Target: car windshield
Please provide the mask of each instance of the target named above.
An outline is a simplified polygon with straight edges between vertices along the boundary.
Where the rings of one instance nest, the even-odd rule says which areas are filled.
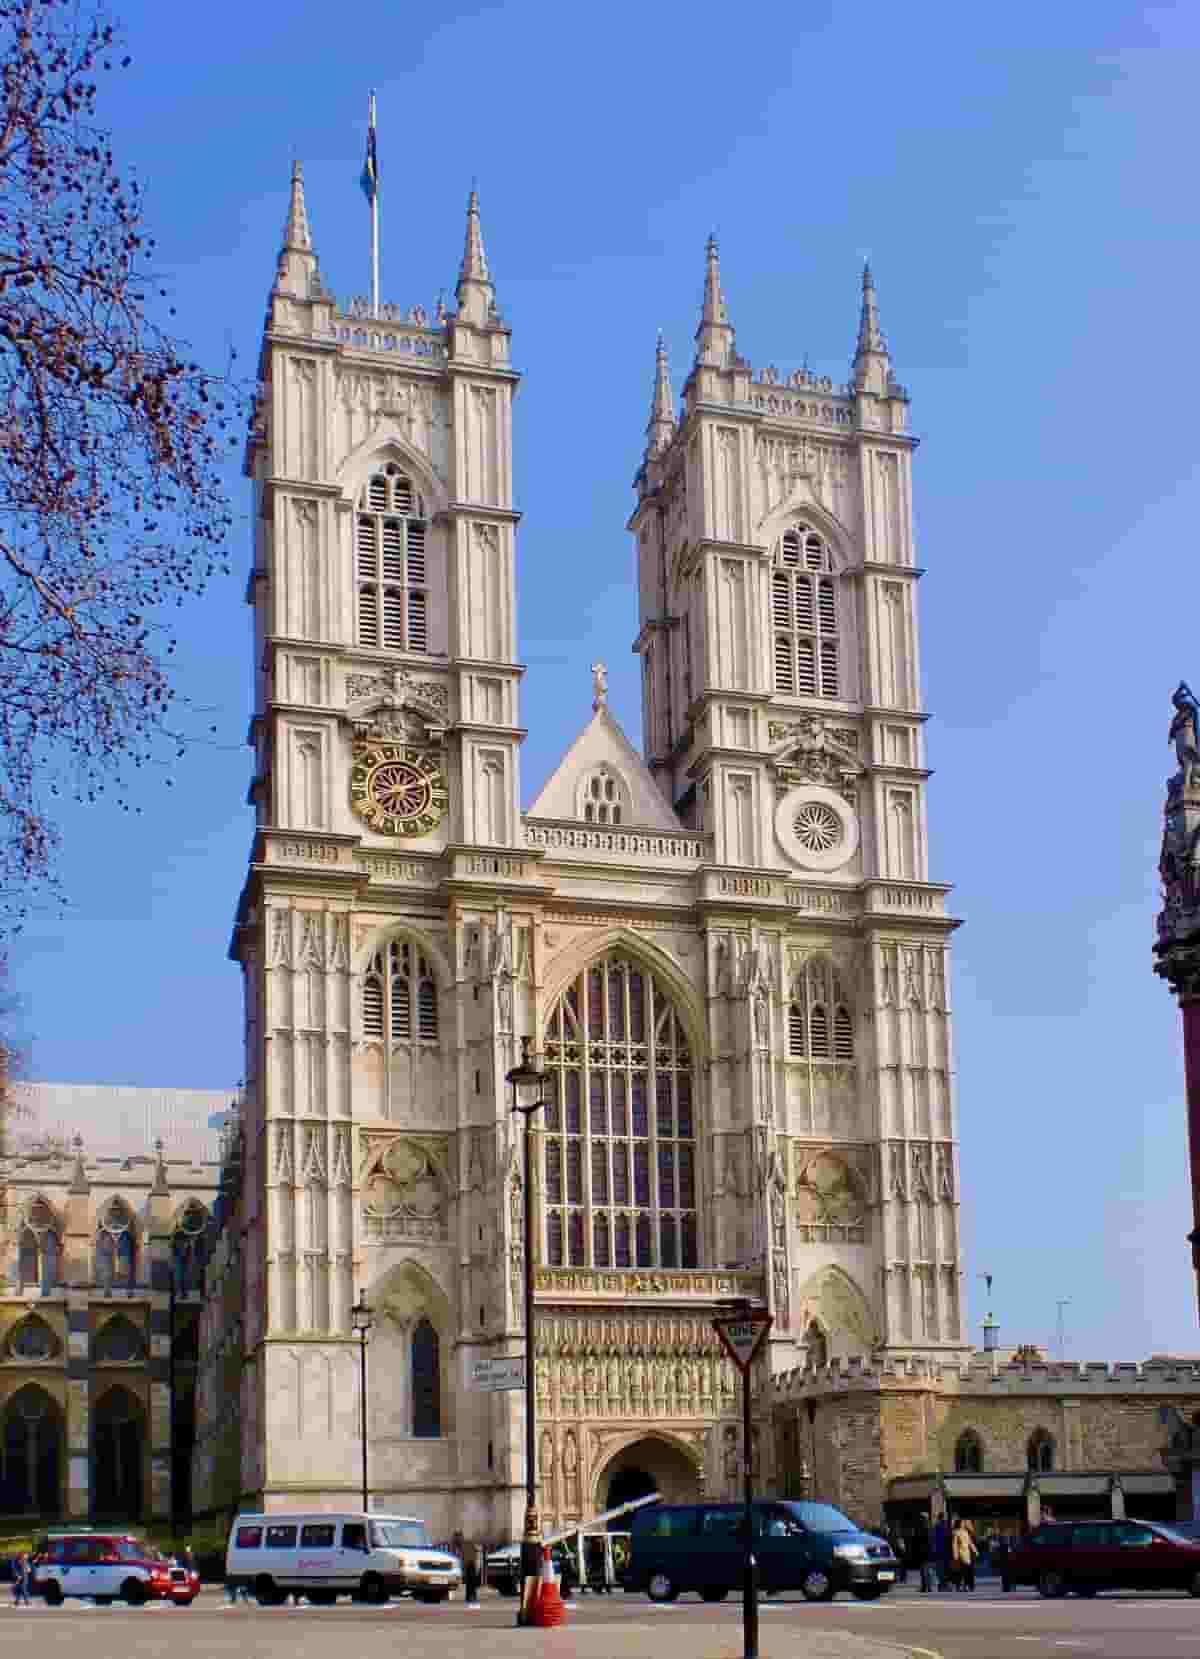
[[[859,1530],[849,1518],[834,1506],[818,1502],[794,1501],[783,1506],[809,1531],[817,1533],[833,1533]]]
[[[425,1525],[419,1521],[375,1521],[371,1523],[372,1548],[426,1548],[431,1545]]]

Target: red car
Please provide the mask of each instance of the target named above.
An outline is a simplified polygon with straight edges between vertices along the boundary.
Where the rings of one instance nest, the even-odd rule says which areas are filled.
[[[170,1599],[171,1586],[169,1565],[154,1548],[133,1536],[100,1532],[80,1528],[50,1531],[36,1544],[32,1559],[32,1594],[42,1596],[49,1606],[59,1606],[68,1596],[93,1600],[99,1605],[110,1605],[118,1598],[131,1606],[141,1606],[149,1601]]]
[[[190,1606],[200,1592],[200,1578],[198,1572],[178,1562],[172,1562],[170,1566],[170,1581],[168,1597],[176,1606]]]
[[[1034,1584],[1045,1598],[1060,1597],[1072,1592],[1086,1598],[1106,1589],[1158,1590],[1176,1588],[1200,1598],[1200,1541],[1175,1532],[1167,1525],[1129,1519],[1049,1523],[1039,1526],[1001,1560],[1002,1588],[1007,1591],[1020,1584]]]

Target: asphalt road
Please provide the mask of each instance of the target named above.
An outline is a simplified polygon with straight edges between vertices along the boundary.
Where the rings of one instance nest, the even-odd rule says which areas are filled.
[[[12,1610],[0,1603],[0,1654],[33,1644],[45,1659],[85,1650],[88,1659],[312,1659],[339,1659],[347,1650],[364,1657],[402,1652],[404,1659],[482,1653],[493,1659],[510,1651],[602,1654],[651,1653],[662,1659],[722,1659],[741,1653],[740,1605],[734,1598],[714,1607],[691,1595],[658,1607],[642,1596],[578,1597],[572,1604],[567,1632],[513,1633],[515,1602],[486,1593],[481,1611],[468,1612],[459,1600],[435,1608],[403,1600],[383,1610],[340,1604],[336,1608],[227,1606],[220,1591],[207,1590],[192,1608],[100,1609],[72,1600],[59,1609]],[[986,1585],[974,1595],[920,1595],[907,1586],[872,1604],[841,1597],[831,1604],[808,1605],[798,1597],[771,1598],[761,1606],[761,1659],[800,1659],[836,1631],[856,1635],[884,1651],[890,1644],[956,1659],[1068,1659],[1073,1653],[1111,1659],[1182,1659],[1200,1654],[1200,1601],[1177,1595],[1110,1594],[1087,1600],[1045,1601],[1030,1590],[1005,1595]]]

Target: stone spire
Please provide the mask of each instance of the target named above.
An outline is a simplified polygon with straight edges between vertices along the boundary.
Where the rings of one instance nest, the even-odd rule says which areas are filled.
[[[669,443],[676,430],[676,419],[666,346],[660,330],[657,343],[655,376],[650,415],[646,431],[647,440],[646,455],[648,459],[662,451]]]
[[[852,368],[852,380],[856,389],[882,395],[887,393],[891,376],[891,367],[887,344],[880,325],[875,286],[869,263],[864,262],[862,281],[862,298],[858,336]]]
[[[469,195],[465,245],[457,286],[459,315],[463,320],[481,324],[488,321],[494,308],[494,294],[482,236],[477,191],[473,188]]]
[[[290,199],[276,281],[276,291],[304,298],[310,297],[317,265],[306,207],[301,161],[293,162]]]
[[[712,366],[725,366],[731,361],[733,354],[734,332],[729,320],[722,289],[718,247],[715,233],[709,236],[706,251],[706,271],[701,320],[695,336],[697,346],[696,361]]]

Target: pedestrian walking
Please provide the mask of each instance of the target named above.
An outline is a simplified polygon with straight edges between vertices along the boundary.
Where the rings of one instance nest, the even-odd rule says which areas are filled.
[[[944,1591],[949,1587],[950,1571],[950,1531],[945,1517],[939,1517],[933,1528],[931,1544],[932,1561],[936,1574],[938,1591]]]
[[[910,1555],[911,1563],[918,1573],[921,1593],[931,1593],[935,1580],[934,1564],[932,1559],[930,1533],[927,1520],[922,1516],[910,1538]]]
[[[32,1605],[30,1593],[30,1568],[28,1555],[23,1552],[16,1557],[13,1570],[13,1606]]]
[[[960,1519],[954,1530],[952,1538],[952,1558],[954,1573],[954,1589],[964,1592],[973,1591],[975,1587],[975,1565],[978,1555],[978,1547],[975,1539],[973,1526],[969,1521]]]
[[[466,1540],[463,1546],[464,1603],[467,1608],[476,1609],[480,1608],[479,1591],[479,1545],[473,1540]]]

